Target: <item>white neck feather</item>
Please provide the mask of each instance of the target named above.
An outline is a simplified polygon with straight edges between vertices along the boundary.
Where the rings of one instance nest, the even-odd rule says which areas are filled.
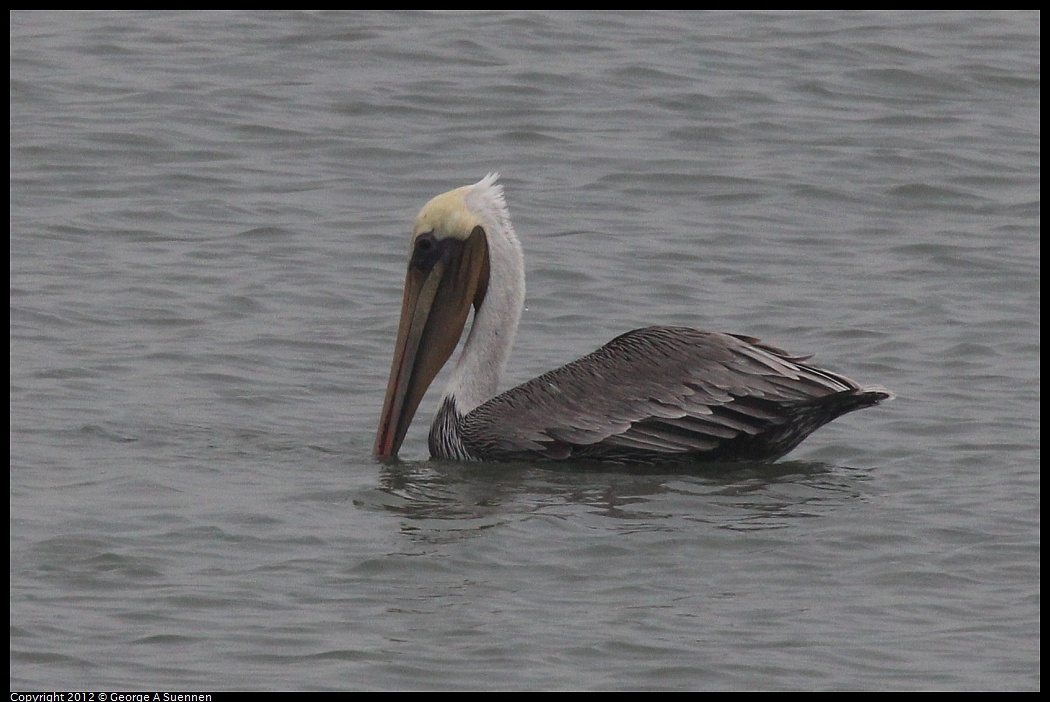
[[[454,397],[457,409],[464,415],[497,394],[499,382],[512,347],[525,300],[525,280],[524,259],[520,243],[515,235],[503,197],[502,187],[495,183],[497,175],[491,174],[471,188],[464,200],[484,218],[489,252],[489,278],[487,292],[480,309],[476,310],[470,331],[445,392],[445,397]]]

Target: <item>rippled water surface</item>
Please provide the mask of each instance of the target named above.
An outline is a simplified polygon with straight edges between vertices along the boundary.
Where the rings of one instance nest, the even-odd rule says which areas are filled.
[[[1040,685],[1040,15],[1036,13],[67,13],[10,14],[11,689],[1039,689]],[[380,465],[370,454],[397,325],[410,221],[428,197],[479,178],[498,169],[527,259],[529,295],[505,387],[571,360],[626,330],[654,322],[753,334],[897,394],[897,401],[837,420],[779,463],[656,473],[427,462],[425,436],[437,393],[427,397],[398,464]]]

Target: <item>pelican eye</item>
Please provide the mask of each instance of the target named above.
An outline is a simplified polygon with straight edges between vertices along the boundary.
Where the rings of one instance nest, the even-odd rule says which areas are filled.
[[[424,271],[429,271],[445,254],[444,252],[447,247],[437,240],[433,232],[426,232],[417,237],[413,247],[410,265],[415,268]]]

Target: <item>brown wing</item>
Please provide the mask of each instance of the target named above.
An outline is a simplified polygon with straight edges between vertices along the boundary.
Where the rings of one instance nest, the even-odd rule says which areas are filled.
[[[782,456],[820,426],[843,413],[878,403],[892,395],[877,389],[866,390],[850,379],[808,364],[805,360],[752,338],[677,327],[648,327],[623,334],[589,355],[510,390],[486,402],[464,417],[461,429],[466,448],[484,460],[588,458],[602,460],[704,459],[765,460]]]

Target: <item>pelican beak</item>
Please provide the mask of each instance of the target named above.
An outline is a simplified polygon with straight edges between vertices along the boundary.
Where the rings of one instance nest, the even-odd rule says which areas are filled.
[[[396,457],[415,413],[428,387],[453,352],[464,328],[472,303],[477,309],[483,300],[488,281],[488,248],[484,230],[478,225],[467,239],[447,238],[439,240],[428,234],[418,238],[407,272],[399,327],[385,399],[374,447],[375,457],[384,458]],[[426,237],[426,246],[420,243]]]

